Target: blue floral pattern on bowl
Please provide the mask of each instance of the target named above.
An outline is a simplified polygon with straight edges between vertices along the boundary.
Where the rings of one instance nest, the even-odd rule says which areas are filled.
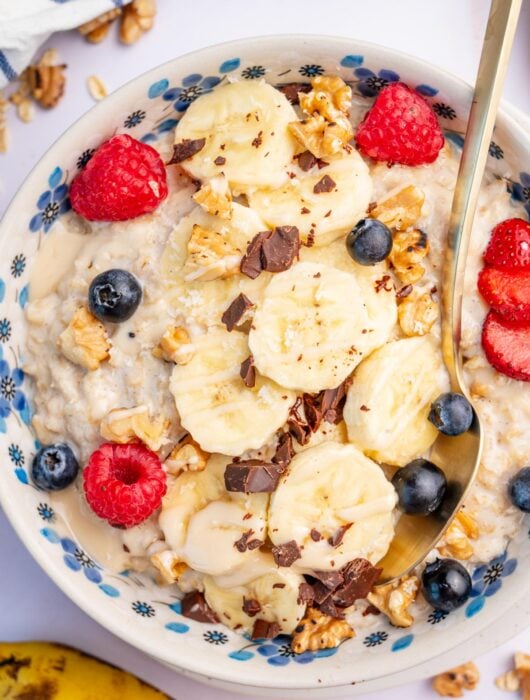
[[[48,179],[49,189],[47,189],[41,194],[36,203],[38,211],[31,219],[29,223],[29,230],[34,233],[42,230],[46,234],[60,215],[70,210],[70,202],[68,196],[68,186],[65,181],[66,176],[60,167],[56,167],[50,175]]]

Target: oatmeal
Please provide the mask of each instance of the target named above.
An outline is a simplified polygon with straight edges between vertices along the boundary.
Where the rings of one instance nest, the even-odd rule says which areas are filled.
[[[333,647],[367,624],[367,600],[399,627],[413,625],[411,607],[419,594],[421,573],[374,590],[401,511],[418,514],[418,524],[442,502],[446,486],[444,474],[426,459],[439,431],[464,432],[470,425],[446,425],[451,395],[440,351],[439,293],[449,212],[458,166],[458,153],[446,143],[428,104],[401,83],[389,88],[406,104],[414,100],[426,142],[395,141],[392,123],[384,144],[376,142],[386,98],[383,94],[366,117],[352,102],[351,89],[339,78],[318,77],[296,110],[281,92],[263,82],[229,83],[194,101],[175,129],[152,148],[122,135],[106,141],[71,185],[73,212],[60,218],[36,260],[27,315],[29,330],[25,370],[35,379],[35,431],[49,452],[36,455],[35,466],[44,482],[52,460],[62,469],[66,442],[83,472],[72,487],[51,496],[55,507],[74,525],[85,547],[109,566],[145,571],[183,596],[183,613],[199,621],[216,619],[257,639],[292,633],[294,652]],[[487,308],[475,289],[483,253],[494,225],[517,214],[501,181],[486,177],[479,204],[466,279],[463,340],[466,378],[487,439],[479,475],[464,506],[430,559],[422,595],[450,568],[466,581],[467,566],[499,555],[519,527],[522,512],[508,499],[507,483],[529,460],[530,393],[525,385],[496,371],[484,355],[480,339]],[[428,497],[407,480],[409,474],[426,480]],[[65,468],[63,483],[73,483],[77,470]],[[442,600],[448,611],[466,599]],[[131,153],[144,165],[133,169]]]

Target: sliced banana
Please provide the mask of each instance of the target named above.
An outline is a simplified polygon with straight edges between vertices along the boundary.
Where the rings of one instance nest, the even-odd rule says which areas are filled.
[[[434,443],[438,433],[427,418],[432,401],[447,388],[447,379],[440,356],[429,337],[414,337],[391,342],[376,351],[359,366],[355,374],[353,383],[349,390],[344,412],[349,438],[368,455],[378,461],[400,466],[421,455]]]
[[[307,573],[313,570],[328,570],[339,569],[354,558],[363,557],[375,564],[385,555],[393,536],[393,512],[396,502],[396,493],[380,467],[353,445],[326,442],[296,455],[271,498],[269,513],[269,535],[275,546],[295,539],[301,550],[301,557],[291,565],[292,569]],[[336,536],[347,525],[342,540],[336,547],[327,540]],[[317,542],[315,532],[322,536]]]
[[[235,194],[256,187],[278,187],[288,178],[286,170],[295,153],[296,143],[287,128],[289,123],[297,119],[295,111],[283,94],[265,82],[237,82],[222,86],[192,103],[178,124],[175,134],[175,142],[179,143],[186,139],[206,139],[205,145],[196,155],[182,163],[183,167],[196,178],[209,179],[223,172]]]
[[[288,569],[279,569],[254,579],[245,585],[227,588],[222,587],[211,577],[204,577],[204,592],[207,603],[217,614],[222,622],[232,628],[237,628],[242,631],[251,632],[256,618],[279,623],[281,632],[289,634],[293,631],[303,617],[307,605],[298,602],[300,585],[304,580],[302,576]],[[258,614],[251,617],[243,609],[244,600],[257,600],[261,608]],[[270,558],[271,566],[275,566],[271,555],[265,555]]]
[[[211,453],[218,452],[226,455],[237,456],[250,449],[258,449],[271,439],[276,431],[286,422],[290,408],[295,399],[294,394],[258,374],[254,388],[247,388],[240,376],[240,367],[250,354],[246,335],[235,331],[231,333],[218,328],[193,339],[197,351],[191,361],[185,365],[175,366],[170,382],[170,389],[173,394],[182,424],[203,449]]]
[[[370,316],[362,289],[355,275],[346,273],[329,266],[309,262],[297,264],[287,271],[274,276],[265,291],[262,301],[257,306],[249,336],[249,345],[259,372],[286,388],[302,391],[314,392],[338,386],[374,346],[374,341],[384,342],[390,329],[385,319],[384,327],[371,337],[378,326]]]
[[[311,235],[315,246],[325,246],[351,229],[358,221],[364,217],[371,198],[372,190],[372,180],[367,166],[357,151],[353,150],[349,154],[330,160],[329,165],[319,169],[315,167],[306,173],[297,168],[295,171],[299,177],[287,181],[282,187],[256,190],[248,193],[249,205],[260,214],[270,227],[286,225],[293,225],[298,227],[305,243]],[[317,185],[325,175],[335,183],[329,192],[316,193]]]

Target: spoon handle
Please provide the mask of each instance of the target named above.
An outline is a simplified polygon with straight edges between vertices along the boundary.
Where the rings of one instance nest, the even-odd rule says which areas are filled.
[[[454,195],[449,223],[447,252],[444,266],[442,298],[442,348],[444,361],[449,372],[453,390],[465,391],[460,350],[462,306],[466,260],[477,201],[488,154],[489,147],[515,33],[522,0],[492,0],[466,133]]]

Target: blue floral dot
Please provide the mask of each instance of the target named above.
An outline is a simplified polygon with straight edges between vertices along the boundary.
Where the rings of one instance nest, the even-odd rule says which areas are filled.
[[[165,625],[165,628],[173,632],[180,634],[187,633],[185,632],[189,631],[189,626],[185,624],[176,622],[170,622]]]
[[[210,90],[217,86],[221,81],[220,77],[214,76],[210,76],[204,78],[201,83],[201,87],[205,90]]]
[[[344,67],[353,68],[362,65],[364,58],[362,55],[345,55],[339,64]]]
[[[51,528],[41,528],[40,532],[48,541],[54,544],[58,544],[60,542],[60,538],[56,532]]]
[[[157,140],[157,138],[155,134],[151,133],[148,133],[143,136],[140,139],[141,142],[146,143],[153,142]]]
[[[174,119],[168,119],[164,121],[158,126],[157,132],[162,133],[170,131],[178,124],[178,120]]]
[[[465,615],[468,619],[472,617],[482,610],[484,606],[485,602],[485,598],[483,596],[479,596],[470,602],[467,606],[465,610]]]
[[[0,280],[0,302],[2,302],[5,296],[5,283],[1,278]]]
[[[102,581],[102,576],[100,572],[97,568],[89,568],[83,567],[83,571],[87,579],[92,582],[98,584]]]
[[[74,541],[69,538],[65,538],[61,539],[61,545],[64,551],[71,554],[74,554],[78,548],[78,547]]]
[[[193,86],[199,83],[202,79],[202,75],[197,73],[195,74],[191,74],[183,78],[182,83],[183,86],[186,87]]]
[[[224,74],[236,70],[240,65],[240,58],[232,58],[234,59],[229,59],[225,61],[221,64],[219,68],[219,72]]]
[[[267,657],[277,654],[278,651],[278,647],[272,644],[264,644],[259,646],[257,650],[260,655]]]
[[[254,657],[253,653],[247,650],[240,650],[231,652],[227,655],[231,658],[240,661],[246,661]]]
[[[178,600],[173,603],[169,604],[169,608],[174,612],[178,614],[182,614],[182,605],[180,600]]]
[[[394,652],[402,650],[410,646],[413,640],[414,636],[410,634],[396,640],[392,645],[391,650]]]
[[[15,468],[15,474],[17,478],[22,484],[26,485],[29,483],[28,478],[28,476],[25,470],[21,468],[17,468],[16,470]]]
[[[18,298],[19,305],[20,305],[22,309],[24,309],[27,303],[29,296],[29,285],[25,285],[20,291]]]
[[[338,651],[339,647],[335,647],[333,648],[321,649],[316,652],[315,655],[316,658],[326,658],[335,655]]]
[[[67,566],[72,570],[77,572],[81,569],[81,565],[77,559],[73,556],[70,554],[66,554],[63,558],[64,561]]]
[[[114,587],[108,584],[102,584],[98,586],[100,590],[110,597],[119,597],[120,595],[119,591]]]
[[[269,658],[267,660],[268,663],[274,666],[284,666],[290,663],[290,657],[277,655]]]
[[[48,183],[51,188],[54,188],[58,185],[62,178],[63,173],[61,168],[57,166],[53,171],[49,177],[48,182]]]
[[[421,94],[421,95],[430,97],[434,96],[439,93],[438,89],[426,84],[421,84],[415,87],[416,91],[417,92]]]
[[[37,201],[37,207],[42,210],[46,208],[50,203],[52,198],[52,193],[49,189],[41,194]]]
[[[163,94],[169,85],[169,81],[165,78],[163,78],[156,82],[151,85],[148,90],[148,96],[151,100]]]

